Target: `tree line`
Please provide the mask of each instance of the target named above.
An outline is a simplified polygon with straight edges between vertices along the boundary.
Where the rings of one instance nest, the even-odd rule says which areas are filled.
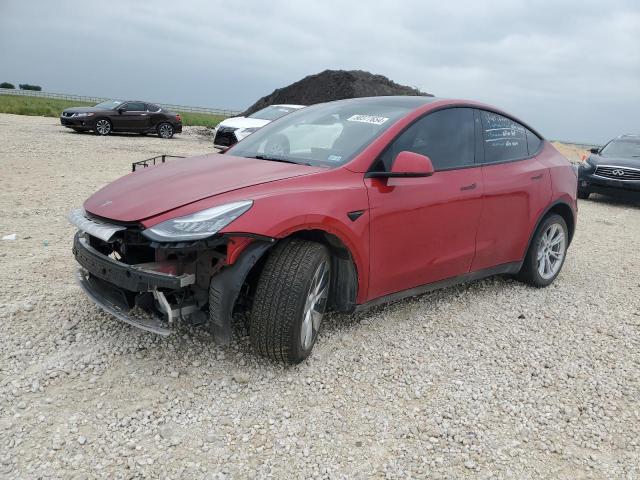
[[[24,84],[19,84],[19,89],[24,90],[42,91],[42,87],[38,85]],[[7,82],[4,82],[0,83],[0,88],[11,89],[15,89],[15,85],[11,83]]]

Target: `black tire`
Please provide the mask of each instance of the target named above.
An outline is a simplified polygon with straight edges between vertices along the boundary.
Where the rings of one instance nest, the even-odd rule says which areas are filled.
[[[590,192],[588,191],[580,191],[580,189],[577,193],[578,200],[579,199],[585,200],[589,198],[590,194]]]
[[[104,136],[109,135],[112,131],[112,125],[111,121],[105,118],[100,118],[96,120],[95,127],[94,131],[96,135]]]
[[[173,125],[167,122],[163,122],[157,126],[157,133],[160,138],[169,139],[173,137],[175,131]]]
[[[323,303],[314,311],[320,311],[319,327],[323,313],[329,300],[328,295],[331,280],[330,255],[326,247],[318,243],[304,240],[293,239],[282,242],[273,249],[264,266],[259,279],[252,307],[249,332],[252,345],[257,353],[272,360],[293,364],[301,362],[309,356],[317,338],[318,330],[310,319],[306,325],[310,325],[310,331],[303,327],[307,302],[314,287],[317,274],[324,265],[326,276],[322,276],[322,284],[327,288]],[[302,336],[303,332],[311,332],[306,346]]]
[[[269,138],[264,148],[264,153],[269,156],[273,156],[278,157],[284,155],[288,155],[290,152],[290,144],[288,139],[285,135],[281,134],[277,134]]]
[[[515,277],[519,280],[539,288],[545,287],[553,282],[561,270],[566,258],[566,253],[569,241],[568,230],[565,220],[559,214],[550,214],[542,220],[533,237],[520,271]],[[561,228],[564,239],[562,247],[562,256],[556,271],[554,266],[555,273],[547,277],[543,276],[539,269],[539,265],[538,254],[541,248],[544,249],[544,245],[540,246],[543,241],[543,236],[554,224]]]

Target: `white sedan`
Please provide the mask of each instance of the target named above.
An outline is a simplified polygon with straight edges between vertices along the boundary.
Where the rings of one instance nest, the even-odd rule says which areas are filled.
[[[304,107],[304,105],[280,104],[278,105],[272,105],[258,111],[246,117],[235,117],[226,119],[216,126],[214,130],[214,146],[218,148],[228,148],[265,125],[281,117]]]

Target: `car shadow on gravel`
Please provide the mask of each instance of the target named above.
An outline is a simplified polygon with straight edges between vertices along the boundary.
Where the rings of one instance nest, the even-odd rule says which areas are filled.
[[[591,194],[588,200],[580,200],[580,202],[591,202],[601,204],[610,204],[608,205],[627,207],[636,208],[640,209],[640,193],[636,194],[629,194],[622,196],[609,196],[598,194]]]

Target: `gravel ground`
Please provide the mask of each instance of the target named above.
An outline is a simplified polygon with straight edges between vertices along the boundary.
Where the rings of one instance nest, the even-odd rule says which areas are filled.
[[[506,278],[496,278],[437,292],[358,315],[334,315],[327,320],[310,360],[289,369],[254,357],[241,330],[230,348],[216,347],[204,331],[186,329],[167,339],[136,330],[99,312],[74,283],[75,262],[70,251],[73,231],[64,215],[100,186],[128,172],[131,162],[161,153],[186,155],[212,151],[211,141],[190,131],[169,141],[127,134],[102,138],[63,130],[54,119],[0,115],[0,236],[17,233],[17,241],[0,240],[0,325],[0,478],[408,478],[517,478],[521,479],[640,478],[640,249],[640,204],[616,202],[600,197],[581,203],[578,230],[558,281],[546,289],[533,289]]]

